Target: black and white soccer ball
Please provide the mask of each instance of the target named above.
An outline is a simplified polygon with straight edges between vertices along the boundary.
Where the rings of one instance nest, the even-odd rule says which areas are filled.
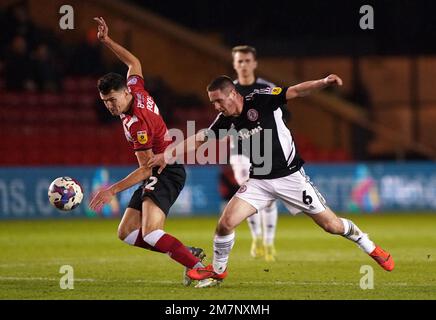
[[[48,194],[49,202],[56,208],[63,211],[70,211],[74,209],[79,206],[83,199],[83,190],[80,184],[75,180],[69,177],[58,177],[51,183],[48,190]]]

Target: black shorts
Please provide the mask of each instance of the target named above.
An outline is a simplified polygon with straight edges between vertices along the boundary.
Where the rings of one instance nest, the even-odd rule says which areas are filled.
[[[151,198],[156,205],[163,211],[165,215],[168,215],[169,210],[176,200],[184,186],[186,178],[186,173],[183,165],[179,164],[172,165],[167,165],[160,175],[156,173],[158,168],[153,168],[152,176],[137,189],[132,196],[128,206],[129,207],[142,212],[142,203],[145,197]]]

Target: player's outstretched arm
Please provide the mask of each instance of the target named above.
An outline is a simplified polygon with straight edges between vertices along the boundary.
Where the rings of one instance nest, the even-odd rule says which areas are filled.
[[[298,97],[303,97],[308,95],[318,90],[323,89],[330,86],[337,85],[342,86],[342,79],[335,74],[331,74],[325,78],[317,80],[309,81],[305,82],[292,86],[287,89],[286,95],[286,99],[289,100]]]
[[[145,166],[141,166],[124,178],[106,189],[100,190],[93,198],[90,202],[89,206],[92,210],[96,211],[100,210],[103,205],[110,202],[114,195],[130,187],[135,185],[144,180],[148,179],[151,175],[151,169]]]
[[[179,160],[184,159],[184,155],[197,150],[201,145],[207,141],[204,131],[201,131],[196,134],[191,136],[179,143],[176,142],[168,146],[164,153],[157,154],[150,158],[147,163],[147,166],[152,167],[159,167],[158,172],[160,174],[166,166],[168,164],[172,164]]]
[[[138,160],[139,168],[138,168],[123,179],[114,184],[107,189],[101,190],[97,193],[91,201],[89,206],[93,210],[98,210],[105,204],[111,201],[112,197],[116,194],[133,186],[144,180],[148,179],[152,174],[152,169],[147,166],[147,162],[153,157],[153,153],[151,149],[136,151],[135,154]]]
[[[126,49],[110,38],[108,34],[109,30],[107,25],[103,18],[104,17],[95,17],[94,19],[98,24],[98,31],[97,36],[100,41],[106,46],[111,49],[120,60],[128,66],[127,78],[132,75],[137,75],[142,77],[142,69],[140,61],[130,52]]]

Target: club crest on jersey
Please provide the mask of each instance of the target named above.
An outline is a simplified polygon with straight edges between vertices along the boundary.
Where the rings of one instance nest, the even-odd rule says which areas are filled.
[[[148,136],[146,131],[138,131],[137,134],[137,139],[140,144],[146,144],[148,140]]]
[[[256,121],[258,118],[258,111],[254,109],[249,109],[247,112],[247,118],[251,121]]]
[[[247,186],[246,185],[242,185],[237,192],[239,193],[243,193],[247,190]]]
[[[278,87],[274,87],[271,91],[271,94],[274,95],[278,95],[282,92],[282,88]]]

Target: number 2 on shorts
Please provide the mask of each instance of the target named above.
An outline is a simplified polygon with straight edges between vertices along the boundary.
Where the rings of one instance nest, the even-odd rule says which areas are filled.
[[[149,182],[144,186],[144,190],[145,189],[152,191],[156,188],[153,186],[157,183],[158,179],[157,177],[151,176],[148,180]]]

